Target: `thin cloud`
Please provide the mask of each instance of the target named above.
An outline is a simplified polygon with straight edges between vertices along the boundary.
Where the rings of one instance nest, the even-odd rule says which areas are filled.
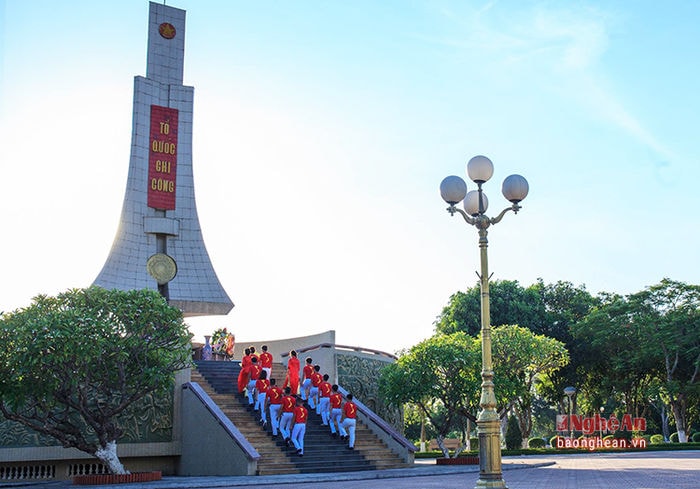
[[[591,8],[549,9],[542,8],[515,10],[509,5],[507,17],[495,2],[490,2],[478,10],[460,14],[442,9],[441,14],[457,26],[450,37],[423,37],[425,41],[454,49],[453,56],[489,58],[491,69],[501,66],[501,70],[492,71],[492,76],[504,77],[506,72],[510,78],[517,71],[517,79],[547,79],[541,82],[534,81],[537,86],[550,87],[585,108],[601,120],[613,125],[655,153],[666,162],[677,160],[677,155],[645,127],[644,123],[626,108],[622,100],[609,86],[608,79],[600,63],[610,45],[610,28],[618,20],[609,12]],[[459,37],[453,34],[459,30]]]

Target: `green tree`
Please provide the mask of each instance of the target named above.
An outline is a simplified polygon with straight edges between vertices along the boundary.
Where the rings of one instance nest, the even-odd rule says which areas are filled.
[[[569,282],[561,281],[551,284],[544,284],[540,278],[531,288],[537,291],[541,298],[546,312],[546,321],[538,326],[520,322],[537,334],[542,334],[560,341],[564,344],[569,354],[570,360],[568,364],[548,375],[547,382],[540,383],[538,391],[540,395],[551,403],[559,406],[560,411],[564,408],[562,394],[564,387],[572,385],[581,385],[584,373],[587,369],[591,358],[589,345],[572,335],[572,328],[587,316],[592,309],[599,301],[598,297],[593,298],[583,285],[576,286]]]
[[[585,368],[589,351],[586,345],[579,342],[571,333],[572,326],[585,317],[598,302],[583,286],[576,286],[569,282],[561,281],[551,284],[546,284],[539,278],[536,283],[526,288],[522,287],[517,281],[492,281],[490,288],[490,299],[491,325],[496,326],[507,324],[520,324],[537,334],[544,335],[561,341],[569,352],[570,360],[567,365],[549,374],[549,382],[541,387],[540,394],[554,404],[561,404],[563,387],[581,384],[581,370]],[[476,285],[466,291],[453,294],[434,323],[437,332],[448,334],[457,331],[463,331],[473,336],[478,336],[480,329],[480,284]]]
[[[476,422],[481,390],[481,338],[472,338],[462,331],[447,335],[438,334],[420,343],[401,355],[397,361],[384,369],[379,381],[380,393],[388,404],[400,407],[407,403],[417,406],[430,421],[437,431],[437,441],[446,457],[450,455],[441,443],[454,428],[466,433],[467,420]],[[514,406],[519,416],[525,447],[531,432],[532,403],[534,398],[536,381],[566,364],[568,356],[561,342],[532,332],[519,326],[505,325],[492,329],[492,345],[496,390],[497,409],[502,417]]]
[[[437,432],[437,441],[445,457],[449,457],[449,452],[444,446],[443,441],[453,428],[459,426],[465,418],[476,420],[473,412],[477,409],[479,398],[481,355],[477,341],[463,332],[457,332],[449,335],[438,334],[421,342],[402,354],[396,362],[384,368],[379,380],[379,392],[387,404],[400,407],[407,403],[417,406]],[[465,448],[455,451],[455,456]]]
[[[540,325],[546,320],[544,305],[538,291],[531,288],[525,289],[516,281],[497,281],[490,282],[490,323],[495,326],[506,324],[517,324]],[[436,333],[449,334],[458,331],[463,331],[472,336],[477,336],[481,328],[480,283],[464,292],[457,292],[451,296],[448,303],[435,321]]]
[[[506,448],[509,450],[513,450],[517,449],[521,447],[521,441],[523,437],[522,433],[519,426],[519,421],[517,417],[511,414],[508,419],[505,438],[506,444]]]
[[[555,421],[557,412],[547,401],[540,397],[534,399],[533,404],[533,422],[532,437],[542,437],[548,439],[552,437],[555,433]]]
[[[73,447],[96,457],[113,473],[126,473],[117,455],[117,442],[123,432],[119,425],[120,417],[147,395],[161,393],[173,388],[174,372],[190,365],[190,335],[177,308],[171,307],[156,291],[120,291],[92,287],[81,290],[70,290],[55,297],[37,296],[29,307],[0,316],[0,410],[5,418],[22,424],[37,432],[54,437],[65,447]]]
[[[582,384],[586,393],[589,414],[607,400],[608,407],[646,418],[651,408],[659,412],[659,420],[666,437],[668,433],[668,418],[666,406],[670,406],[679,436],[679,440],[686,441],[689,427],[700,397],[700,287],[663,278],[660,283],[624,297],[616,294],[601,294],[599,305],[573,328],[576,339],[588,349],[586,368],[580,370],[584,375]]]
[[[700,399],[700,286],[687,284],[665,278],[659,283],[629,297],[629,301],[632,305],[632,319],[636,326],[643,331],[646,346],[645,350],[650,355],[655,353],[662,366],[662,381],[673,413],[680,443],[687,442],[691,420],[689,416]]]
[[[568,363],[569,357],[564,344],[556,339],[536,334],[526,328],[516,325],[504,325],[492,329],[492,349],[495,367],[496,396],[509,404],[500,406],[505,413],[512,404],[517,414],[522,440],[522,447],[526,448],[532,432],[532,410],[536,392],[536,383],[541,379],[551,374]]]
[[[404,435],[410,440],[416,443],[423,441],[421,436],[425,436],[425,440],[430,440],[436,436],[436,432],[430,421],[426,422],[426,418],[424,412],[419,408],[412,404],[406,404],[404,407]]]
[[[635,306],[622,296],[615,294],[600,294],[600,305],[596,307],[581,321],[573,327],[573,335],[580,345],[585,345],[588,360],[580,373],[580,390],[586,394],[582,397],[581,410],[591,415],[598,412],[598,407],[607,405],[614,411],[624,406],[624,411],[636,417],[646,417],[653,380],[658,371],[658,356],[649,354],[647,350],[648,345],[647,334],[638,322],[633,320]],[[578,351],[583,353],[583,346]]]

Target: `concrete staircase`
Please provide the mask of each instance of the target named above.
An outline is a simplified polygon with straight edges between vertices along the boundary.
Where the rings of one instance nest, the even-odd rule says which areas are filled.
[[[408,466],[401,458],[390,450],[369,428],[358,420],[356,431],[355,450],[349,450],[346,442],[331,437],[329,427],[322,425],[320,416],[310,409],[305,438],[305,451],[303,457],[298,456],[294,448],[287,448],[280,436],[272,438],[270,422],[264,430],[258,422],[260,415],[249,409],[247,399],[237,393],[237,378],[241,368],[237,362],[196,361],[196,368],[192,370],[191,380],[198,383],[261,455],[258,465],[258,475],[301,473],[336,472],[396,468]],[[274,374],[284,371],[284,367],[279,364],[272,367],[273,377],[282,378],[281,374]]]

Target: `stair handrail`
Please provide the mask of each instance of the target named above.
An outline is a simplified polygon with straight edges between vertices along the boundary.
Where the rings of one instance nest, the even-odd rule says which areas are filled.
[[[182,385],[183,390],[188,389],[197,397],[223,428],[231,437],[251,460],[260,460],[260,455],[250,442],[246,438],[197,382],[187,382]]]
[[[369,353],[390,358],[394,360],[398,359],[395,355],[383,351],[357,346],[341,345],[330,343],[321,343],[316,345],[295,349],[298,354],[323,348],[332,348],[355,351],[361,353]],[[280,355],[284,357],[289,356],[289,352],[285,352]]]
[[[355,397],[353,397],[353,402],[356,406],[359,412],[363,414],[366,418],[387,434],[393,439],[411,452],[417,452],[418,450],[414,444],[406,438],[393,427]],[[346,398],[349,393],[346,389],[341,386],[338,386],[338,391]]]

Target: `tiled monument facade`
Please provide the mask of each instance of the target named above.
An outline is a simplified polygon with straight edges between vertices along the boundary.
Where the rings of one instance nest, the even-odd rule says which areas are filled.
[[[127,186],[118,231],[108,257],[94,284],[105,288],[127,290],[148,288],[161,290],[171,304],[181,309],[186,316],[227,314],[234,306],[218,279],[204,244],[195,201],[192,158],[193,87],[183,86],[185,11],[164,5],[150,2],[146,77],[135,76],[134,87],[132,140]]]

